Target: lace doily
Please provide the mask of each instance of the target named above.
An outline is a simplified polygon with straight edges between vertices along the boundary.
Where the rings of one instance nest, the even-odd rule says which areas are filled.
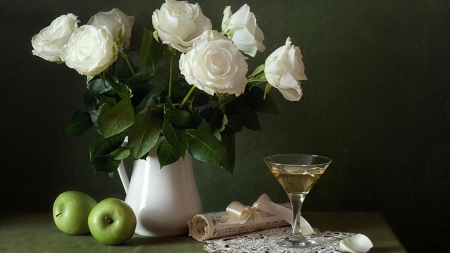
[[[291,227],[279,227],[260,231],[217,239],[211,240],[207,240],[207,245],[203,246],[207,252],[224,253],[230,252],[237,253],[267,253],[271,252],[294,253],[327,253],[340,252],[340,241],[345,238],[355,235],[354,233],[324,231],[322,232],[314,228],[316,234],[305,236],[309,239],[313,239],[317,242],[317,246],[309,249],[289,249],[276,245],[275,242],[288,236],[291,232]]]

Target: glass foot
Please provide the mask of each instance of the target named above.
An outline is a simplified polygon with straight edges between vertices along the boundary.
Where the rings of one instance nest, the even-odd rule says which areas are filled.
[[[279,246],[287,248],[310,248],[316,245],[317,244],[315,241],[311,240],[307,240],[305,237],[301,236],[288,236],[290,237],[286,237],[284,240],[278,241],[275,243]]]

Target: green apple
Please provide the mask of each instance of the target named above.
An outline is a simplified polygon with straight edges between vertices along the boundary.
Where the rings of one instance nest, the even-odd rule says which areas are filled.
[[[91,211],[88,219],[88,223],[91,233],[96,240],[107,245],[115,245],[120,244],[128,240],[133,236],[137,222],[135,214],[131,207],[128,204],[121,200],[116,198],[107,198],[98,203]]]
[[[88,217],[90,212],[97,203],[97,201],[87,194],[77,191],[67,191],[62,193],[58,196],[54,202],[53,207],[53,218],[56,225],[62,232],[73,235],[79,235],[89,233],[88,221]]]

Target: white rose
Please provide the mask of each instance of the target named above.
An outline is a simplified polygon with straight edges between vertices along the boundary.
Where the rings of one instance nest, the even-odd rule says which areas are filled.
[[[76,70],[82,75],[93,76],[99,74],[110,66],[117,58],[117,47],[110,32],[105,27],[99,28],[89,25],[83,25],[74,32],[69,41],[61,50],[61,59],[65,62],[67,66]]]
[[[135,17],[133,16],[128,16],[118,9],[114,7],[114,9],[108,12],[100,12],[90,18],[88,25],[92,25],[98,28],[105,26],[111,33],[114,39],[118,38],[123,40],[126,45],[130,46],[130,40],[132,31],[132,27],[134,23]]]
[[[63,46],[68,42],[70,37],[73,33],[78,27],[77,21],[77,16],[71,13],[61,16],[52,21],[50,25],[42,29],[39,33],[32,37],[31,43],[33,47],[32,54],[38,56],[49,61],[56,62],[60,60],[60,51]]]
[[[195,39],[206,31],[212,29],[212,25],[210,20],[204,16],[199,5],[197,4],[190,4],[185,1],[166,0],[166,3],[162,4],[161,8],[154,11],[152,18],[152,23],[156,33],[164,44],[168,44],[179,51],[185,53],[189,51]]]
[[[287,100],[292,101],[299,101],[302,95],[302,90],[300,84],[300,80],[308,80],[303,70],[305,69],[300,49],[292,44],[291,39],[287,38],[285,45],[277,49],[271,54],[268,57],[265,62],[265,76],[269,84],[278,89]]]
[[[222,22],[222,30],[233,42],[241,51],[253,57],[255,56],[257,51],[263,52],[265,50],[265,46],[263,45],[264,35],[262,31],[256,22],[256,19],[254,13],[250,12],[250,7],[245,3],[234,15],[231,11],[231,7],[227,6],[224,11],[224,16]]]
[[[247,81],[246,74],[248,70],[248,66],[244,56],[234,44],[219,32],[213,31],[207,31],[198,40],[194,42],[192,50],[185,54],[181,55],[179,64],[181,72],[189,84],[194,85],[212,96],[215,92],[222,93],[226,93],[239,95],[244,92]]]

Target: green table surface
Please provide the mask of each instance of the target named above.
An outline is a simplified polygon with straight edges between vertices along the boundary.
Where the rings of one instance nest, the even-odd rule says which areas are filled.
[[[10,213],[2,212],[0,216],[0,252],[60,252],[64,253],[77,252],[106,252],[110,253],[117,252],[162,252],[166,253],[175,252],[206,252],[203,248],[205,243],[199,242],[188,236],[168,237],[158,238],[135,235],[123,245],[115,246],[108,246],[98,243],[91,235],[71,236],[60,232],[54,224],[51,213]],[[303,215],[312,226],[321,230],[361,233],[367,235],[372,241],[374,246],[369,252],[406,252],[406,251],[379,212],[310,212]]]

